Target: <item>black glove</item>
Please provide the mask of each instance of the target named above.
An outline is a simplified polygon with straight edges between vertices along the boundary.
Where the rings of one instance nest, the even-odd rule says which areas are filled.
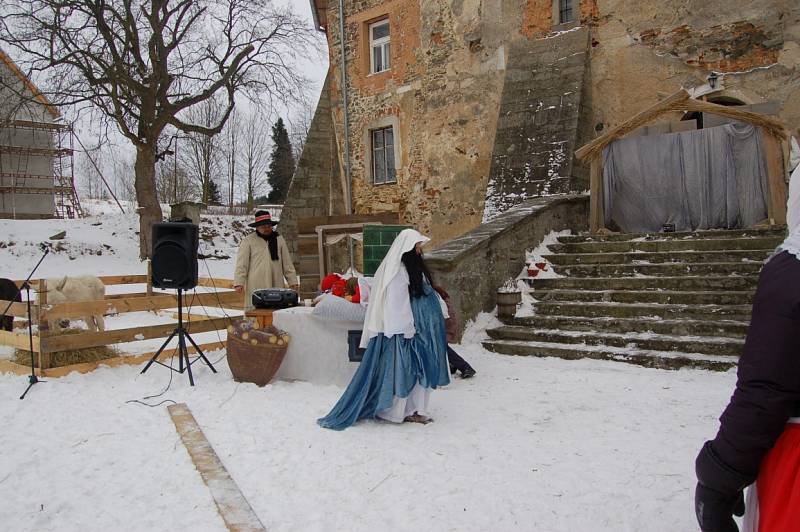
[[[738,527],[733,519],[733,515],[742,516],[745,509],[744,504],[743,489],[754,481],[754,477],[744,475],[731,468],[717,453],[709,440],[703,447],[698,455],[695,463],[698,482],[695,494],[695,513],[702,532],[738,532]]]
[[[732,516],[743,516],[745,509],[743,491],[739,491],[731,495],[725,495],[698,482],[695,493],[695,511],[700,528],[704,532],[737,532],[740,531]]]

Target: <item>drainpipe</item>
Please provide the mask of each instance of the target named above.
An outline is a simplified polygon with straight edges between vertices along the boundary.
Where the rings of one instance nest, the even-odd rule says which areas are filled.
[[[345,194],[346,214],[352,214],[353,209],[351,191],[351,169],[349,149],[349,131],[348,108],[347,82],[346,63],[344,12],[344,0],[339,0],[339,24],[341,51],[341,59],[340,63],[342,84],[341,85],[343,108],[344,150],[345,178]]]

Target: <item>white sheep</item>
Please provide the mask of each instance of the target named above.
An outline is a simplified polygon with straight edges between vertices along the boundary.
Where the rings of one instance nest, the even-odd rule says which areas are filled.
[[[105,284],[96,276],[82,276],[66,277],[47,279],[47,304],[54,304],[72,302],[103,300],[105,295]],[[105,325],[102,313],[97,315],[88,315],[83,317],[89,330],[93,332],[100,331],[105,331]],[[51,331],[60,331],[59,319],[48,321]]]

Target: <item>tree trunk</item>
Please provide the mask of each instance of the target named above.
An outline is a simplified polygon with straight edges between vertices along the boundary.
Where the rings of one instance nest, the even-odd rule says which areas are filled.
[[[151,257],[152,250],[151,235],[151,228],[153,223],[162,221],[163,215],[156,193],[155,170],[155,144],[137,147],[137,154],[135,164],[135,188],[137,200],[139,206],[138,211],[140,219],[140,232],[139,236],[140,246],[140,259],[144,260]]]

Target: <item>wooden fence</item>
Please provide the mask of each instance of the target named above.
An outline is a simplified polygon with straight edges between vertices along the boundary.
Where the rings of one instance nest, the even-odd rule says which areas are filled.
[[[177,322],[94,332],[87,331],[76,334],[60,335],[51,333],[48,322],[64,318],[78,318],[90,315],[107,315],[178,308],[177,294],[154,292],[148,275],[99,276],[105,285],[146,284],[146,291],[115,294],[108,294],[102,300],[48,304],[46,279],[32,280],[31,285],[37,294],[37,300],[31,302],[31,321],[38,326],[38,331],[33,336],[33,351],[38,361],[39,376],[57,377],[73,371],[88,372],[101,365],[139,364],[151,358],[155,352],[138,355],[125,355],[92,363],[87,363],[51,368],[50,356],[53,352],[132,342],[169,336],[177,326]],[[198,286],[216,288],[214,292],[184,294],[184,306],[189,302],[194,306],[238,310],[242,309],[244,298],[233,290],[233,281],[228,279],[199,278]],[[232,318],[186,315],[184,321],[184,326],[189,333],[194,334],[226,329]],[[0,345],[26,350],[30,350],[30,341],[27,333],[0,331]],[[0,371],[11,371],[18,374],[30,374],[30,367],[3,360],[0,364]],[[27,302],[11,304],[8,314],[27,320]],[[203,351],[225,348],[225,341],[198,344]],[[159,357],[168,358],[172,350],[168,349]],[[9,301],[0,301],[0,309],[5,308]],[[16,281],[19,287],[22,281]]]

